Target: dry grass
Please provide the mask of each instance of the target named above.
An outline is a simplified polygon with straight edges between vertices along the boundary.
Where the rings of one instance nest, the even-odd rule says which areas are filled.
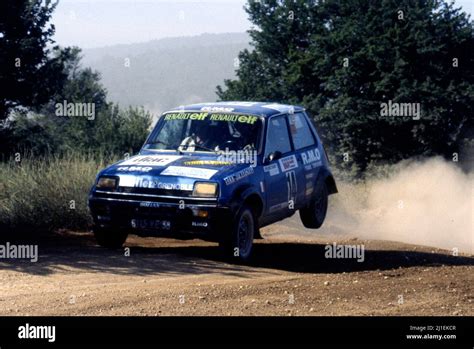
[[[90,156],[75,154],[59,157],[35,158],[29,155],[17,163],[14,159],[0,164],[0,225],[8,230],[20,230],[34,233],[38,231],[53,231],[59,229],[82,229],[90,226],[91,220],[88,210],[87,203],[88,193],[99,170],[106,166],[106,160]]]

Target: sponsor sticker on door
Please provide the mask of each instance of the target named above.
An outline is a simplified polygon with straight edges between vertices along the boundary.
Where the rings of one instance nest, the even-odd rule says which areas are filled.
[[[298,167],[297,161],[295,155],[291,155],[281,159],[279,161],[282,172],[285,172],[293,169]]]
[[[278,166],[275,162],[274,164],[269,164],[271,165],[264,166],[264,172],[269,173],[270,176],[272,176],[276,175],[280,173]]]

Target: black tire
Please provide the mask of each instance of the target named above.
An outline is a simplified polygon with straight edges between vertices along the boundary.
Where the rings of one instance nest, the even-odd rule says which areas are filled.
[[[248,206],[244,205],[239,210],[229,227],[221,232],[225,235],[218,244],[224,254],[225,258],[235,262],[246,262],[250,259],[253,247],[253,241],[257,227],[255,215],[252,209]]]
[[[318,185],[316,190],[311,201],[307,207],[300,209],[300,217],[303,224],[306,228],[316,229],[321,227],[325,219],[327,211],[328,203],[328,192],[325,183],[321,183],[323,184]]]
[[[122,247],[128,236],[127,232],[121,229],[115,228],[106,228],[95,226],[93,230],[94,235],[97,242],[101,247],[110,248],[118,248]]]

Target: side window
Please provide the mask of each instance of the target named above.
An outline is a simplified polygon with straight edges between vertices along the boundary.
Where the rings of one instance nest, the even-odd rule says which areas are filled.
[[[288,130],[286,121],[284,116],[280,116],[269,119],[268,129],[265,152],[265,158],[270,154],[275,151],[279,151],[283,154],[291,151],[291,146],[288,135]]]
[[[310,129],[305,116],[301,113],[289,114],[289,121],[290,129],[295,150],[301,149],[316,144],[315,139]]]

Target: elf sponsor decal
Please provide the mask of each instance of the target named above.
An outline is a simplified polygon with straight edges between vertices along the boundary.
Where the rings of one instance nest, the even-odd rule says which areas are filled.
[[[205,120],[218,121],[237,122],[241,123],[254,124],[258,120],[257,116],[238,114],[213,113],[203,112],[197,112],[193,113],[187,112],[177,112],[175,113],[169,113],[164,115],[164,120],[168,121],[171,120],[194,120],[201,121]]]
[[[253,124],[257,121],[258,117],[250,115],[229,114],[213,114],[208,118],[212,121],[226,121],[237,122],[242,123]]]
[[[160,189],[171,190],[192,191],[193,189],[193,184],[185,183],[171,183],[161,182],[157,180],[150,180],[145,179],[141,180],[137,180],[135,187],[146,188],[151,188]]]
[[[118,166],[117,171],[130,172],[148,172],[152,170],[152,167],[148,167],[132,166],[127,166],[123,167],[119,167]]]
[[[275,163],[270,165],[264,166],[264,172],[270,173],[268,174],[271,176],[278,175],[280,172],[277,164]]]
[[[151,177],[138,177],[130,175],[119,175],[119,187],[131,187],[140,188],[157,189],[172,190],[189,191],[193,191],[193,183],[177,183],[163,182],[162,179],[158,179]]]
[[[236,182],[254,173],[254,171],[253,167],[249,167],[242,170],[228,176],[224,178],[224,182],[228,185]]]
[[[192,167],[176,166],[170,166],[161,172],[161,175],[174,176],[186,177],[203,179],[207,179],[211,178],[214,174],[218,172],[217,170],[208,169]]]
[[[183,162],[183,164],[189,166],[196,165],[200,165],[219,166],[225,166],[232,165],[233,163],[229,161],[208,160],[194,160],[192,161],[187,161]]]
[[[279,160],[281,171],[284,172],[291,170],[298,167],[297,161],[295,155],[291,155],[291,156],[286,157]]]
[[[197,120],[201,121],[206,119],[209,114],[209,113],[205,112],[201,112],[201,113],[197,112],[193,113],[185,112],[178,112],[176,113],[169,113],[164,115],[164,120]]]
[[[305,165],[305,169],[309,170],[309,169],[321,166],[321,155],[319,149],[315,148],[301,153],[301,157],[304,165]]]
[[[172,162],[173,162],[183,157],[182,156],[174,155],[140,155],[131,158],[119,164],[121,167],[126,165],[155,166],[165,166]]]

